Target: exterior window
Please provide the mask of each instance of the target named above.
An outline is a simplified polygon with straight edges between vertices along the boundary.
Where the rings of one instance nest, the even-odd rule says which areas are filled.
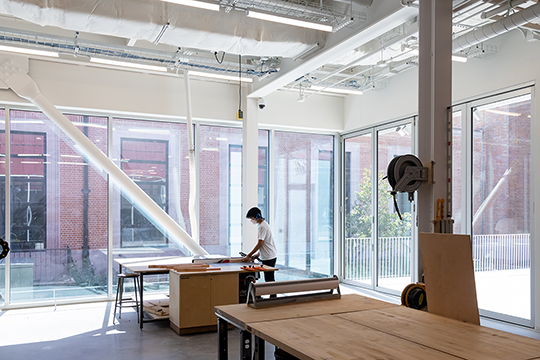
[[[32,132],[12,131],[10,135],[11,139],[11,241],[10,247],[13,251],[35,249],[43,249],[47,247],[46,238],[46,203],[47,199],[46,192],[46,133],[40,132]],[[5,197],[5,177],[2,177],[2,197]],[[0,136],[5,136],[5,132],[1,131]],[[1,229],[4,234],[5,229]]]
[[[321,277],[333,275],[333,175],[333,136],[306,134],[276,131],[274,152],[275,166],[275,217],[272,225],[278,254],[277,262],[282,269],[276,276],[282,280],[294,278],[299,275],[303,277]]]
[[[147,194],[166,212],[168,212],[168,149],[168,141],[163,140],[137,139],[122,138],[121,143],[121,169]],[[149,220],[142,214],[127,200],[126,196],[122,196],[121,205],[121,239],[122,247],[134,247],[146,245],[162,245],[167,243],[167,238],[151,224]]]

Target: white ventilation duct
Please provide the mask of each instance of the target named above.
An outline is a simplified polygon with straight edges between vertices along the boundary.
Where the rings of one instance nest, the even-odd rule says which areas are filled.
[[[540,17],[540,3],[538,3],[514,14],[505,17],[493,23],[484,26],[476,30],[470,32],[453,40],[453,52],[457,52],[469,47],[476,45],[482,42],[517,28],[534,20]]]
[[[0,14],[9,15],[43,26],[53,26],[68,30],[120,37],[155,42],[164,26],[170,23],[158,42],[179,47],[194,48],[212,51],[223,51],[229,53],[256,56],[292,58],[316,44],[326,42],[322,32],[269,22],[263,22],[246,17],[245,13],[237,11],[225,12],[216,12],[151,0],[116,0],[106,1],[96,0],[74,1],[50,0],[0,0]]]
[[[40,91],[36,83],[27,73],[27,67],[20,65],[24,58],[0,56],[0,88],[11,88],[17,95],[30,101],[35,105],[69,137],[76,145],[82,154],[88,157],[94,165],[106,171],[112,181],[122,187],[122,191],[135,207],[149,219],[162,233],[186,246],[194,255],[204,255],[209,254],[197,243],[151,198],[136,184],[110,159],[50,102],[45,97]]]

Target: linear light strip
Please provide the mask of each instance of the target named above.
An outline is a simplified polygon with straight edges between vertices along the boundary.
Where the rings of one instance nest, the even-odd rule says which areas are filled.
[[[32,55],[44,56],[51,57],[59,57],[59,54],[56,52],[47,51],[34,49],[23,48],[15,47],[0,45],[0,51],[12,52],[17,53]]]
[[[218,4],[209,3],[200,1],[188,0],[163,0],[161,1],[187,6],[194,7],[203,9],[215,11],[219,11],[220,9],[220,5]]]
[[[311,90],[328,92],[344,94],[361,95],[364,93],[360,90],[352,90],[336,88],[329,87],[325,88],[321,86],[313,85],[309,88]]]
[[[269,21],[290,25],[318,30],[328,32],[332,32],[333,28],[332,26],[295,19],[288,18],[249,10],[247,14],[248,17]]]
[[[146,70],[163,72],[167,72],[167,68],[158,66],[149,65],[118,61],[100,58],[96,58],[92,57],[91,59],[90,57],[90,62],[102,64],[109,65],[124,67],[140,69]]]
[[[239,81],[243,82],[252,83],[253,79],[245,77],[241,77],[240,80],[238,77],[213,73],[200,72],[194,71],[189,71],[189,75],[191,76],[202,77],[219,79],[233,81]]]

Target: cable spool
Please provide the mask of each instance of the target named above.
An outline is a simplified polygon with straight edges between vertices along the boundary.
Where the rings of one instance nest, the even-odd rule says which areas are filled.
[[[410,284],[403,289],[401,296],[401,301],[402,305],[411,308],[420,310],[424,310],[427,306],[427,297],[424,284],[417,283],[415,284]]]
[[[10,250],[9,245],[7,242],[2,239],[0,239],[0,250],[1,248],[0,256],[0,260],[4,259],[8,254]]]

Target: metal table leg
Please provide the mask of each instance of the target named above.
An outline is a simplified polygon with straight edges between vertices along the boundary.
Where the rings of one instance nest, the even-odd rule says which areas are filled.
[[[262,339],[254,335],[255,349],[253,360],[265,360],[265,341]]]
[[[249,332],[245,330],[241,330],[240,333],[241,345],[240,343],[241,348],[240,350],[241,360],[251,360],[252,346],[252,334]]]
[[[144,329],[143,328],[143,316],[144,318],[143,311],[143,275],[142,271],[139,275],[139,281],[140,279],[139,286],[139,290],[140,294],[139,298],[140,302],[139,314],[140,318],[140,330]]]
[[[228,322],[220,317],[218,317],[218,360],[228,360]]]

